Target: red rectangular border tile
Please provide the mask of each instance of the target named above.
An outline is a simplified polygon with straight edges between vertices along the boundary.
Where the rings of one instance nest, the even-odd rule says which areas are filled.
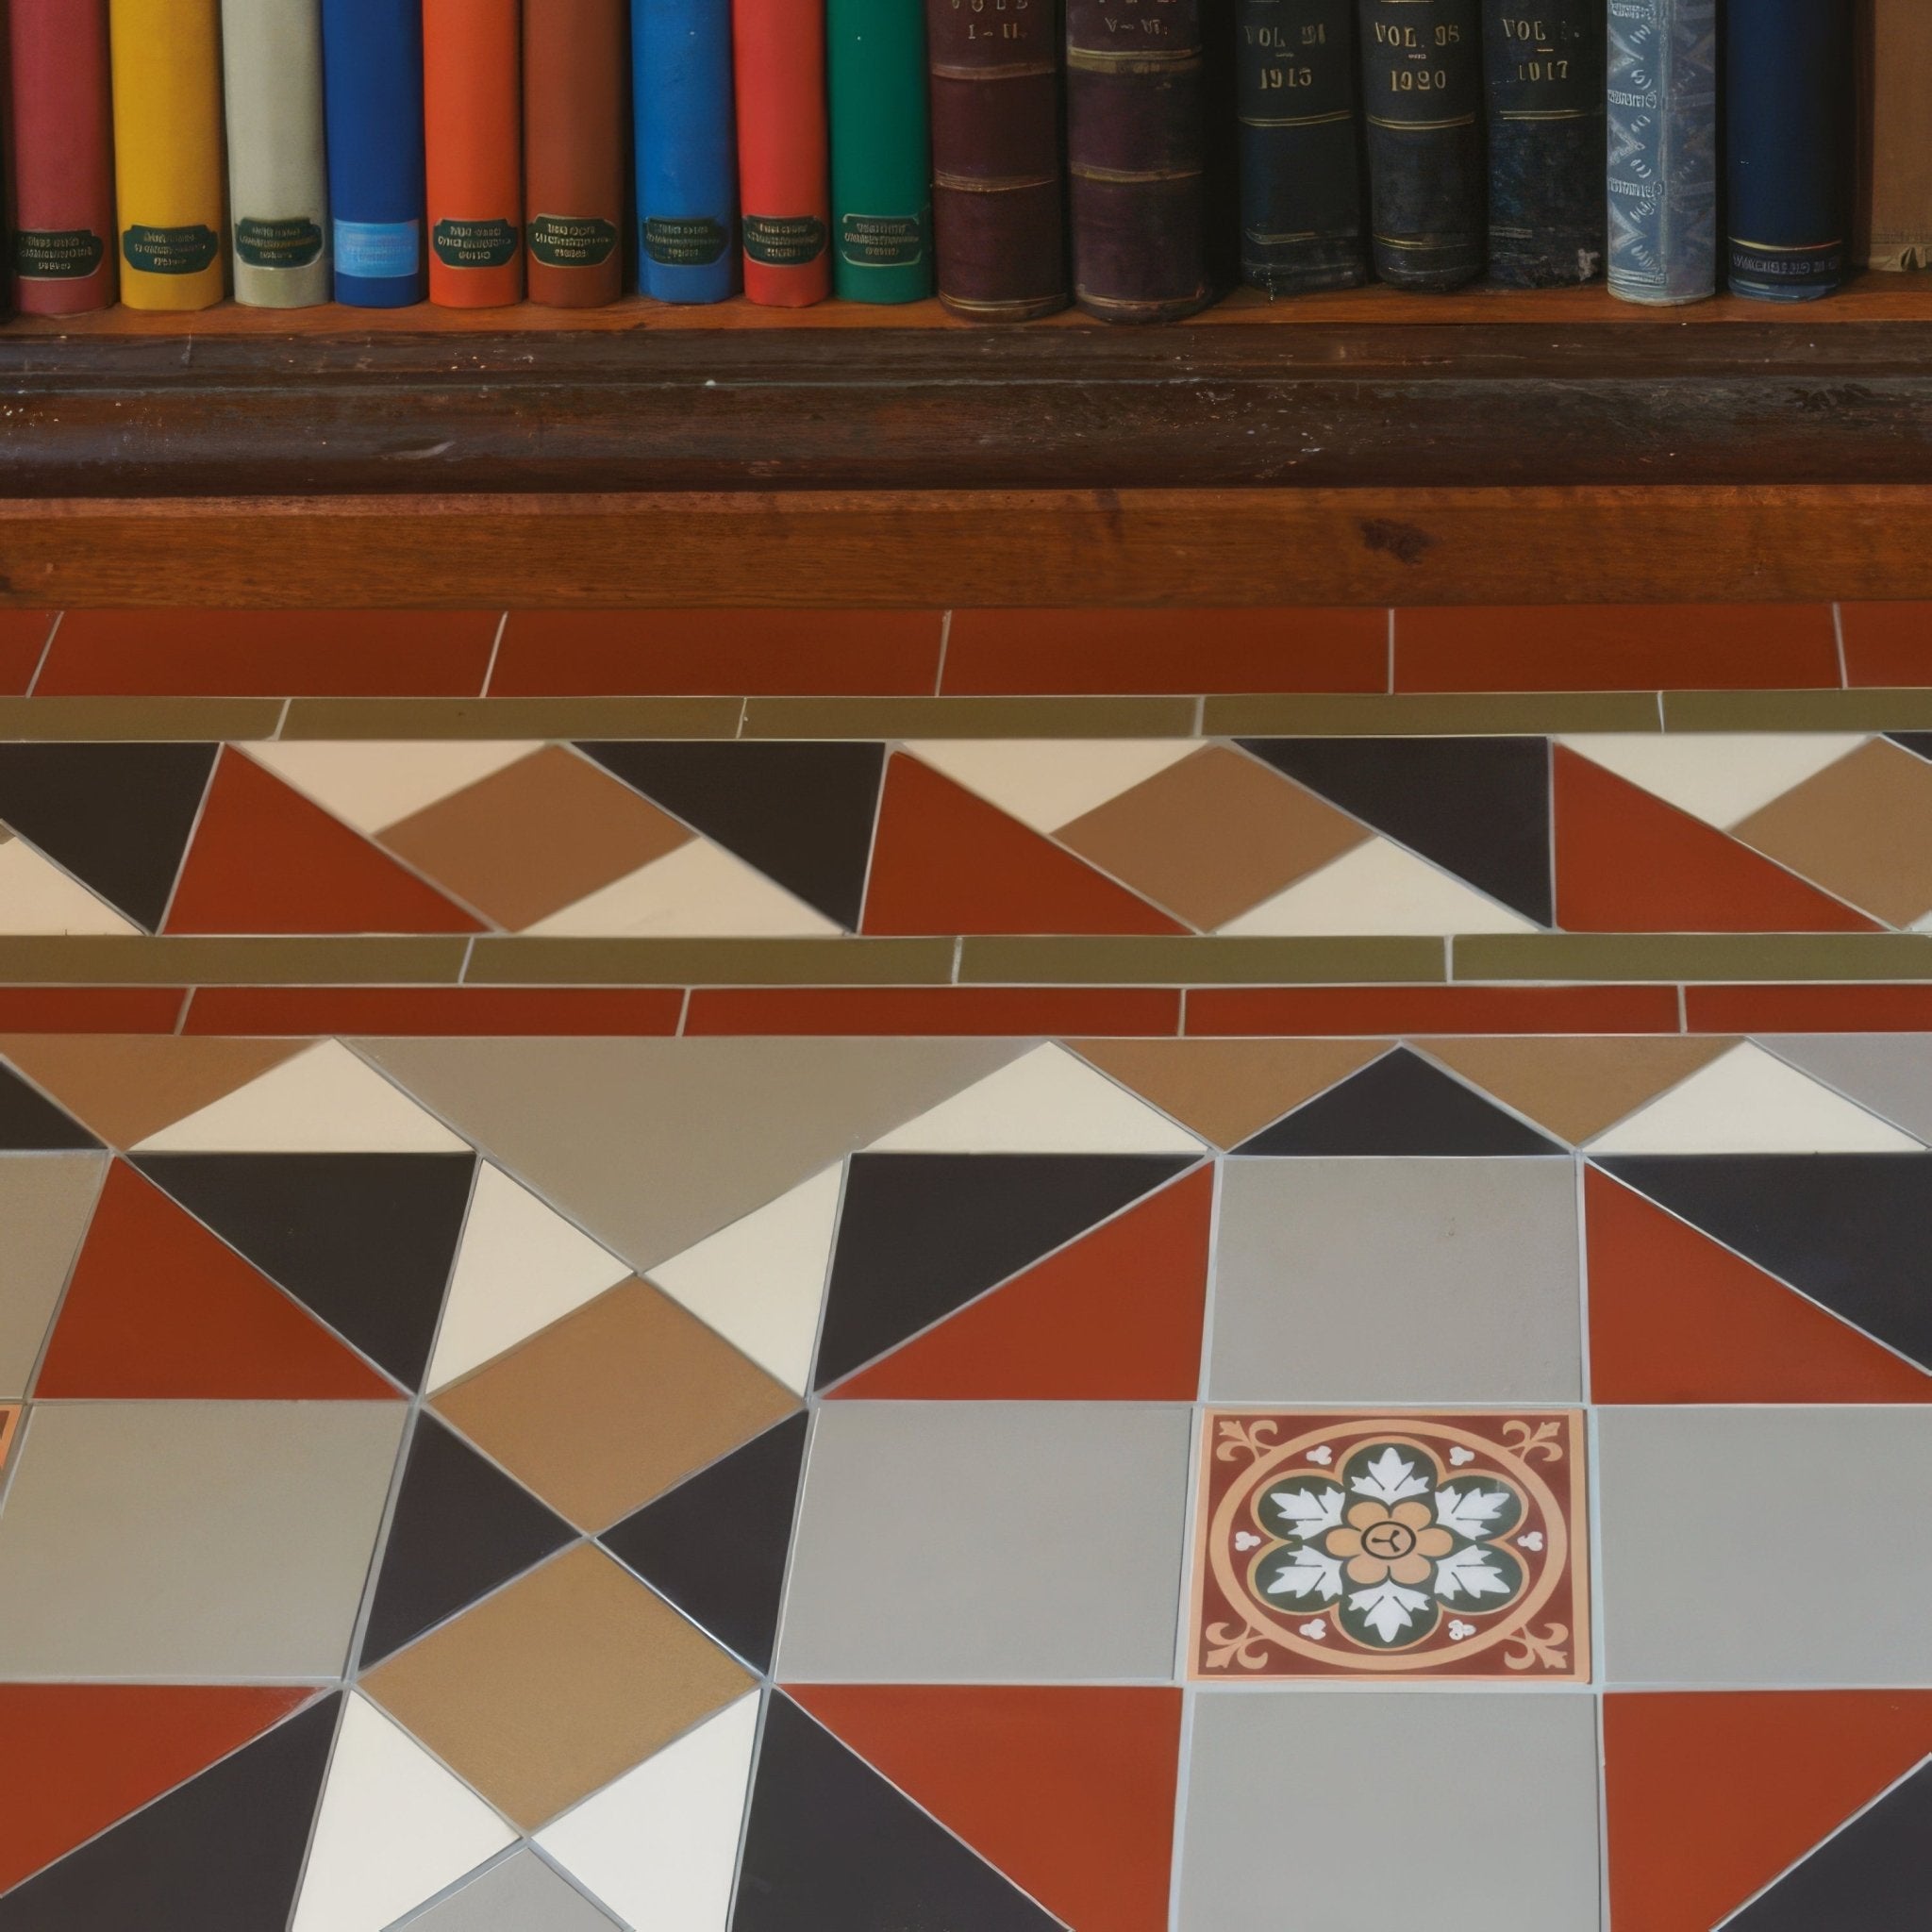
[[[1188,992],[1185,1031],[1191,1036],[1397,1037],[1410,1035],[1569,1033],[1594,1034],[1680,1032],[1677,990],[1673,986],[1503,988],[1444,987],[1198,989]]]
[[[17,696],[25,694],[33,682],[56,619],[53,612],[0,609],[0,695]]]
[[[1932,1030],[1932,984],[1864,985],[1823,983],[1779,985],[1748,984],[1688,987],[1685,993],[1687,1028],[1694,1033],[1769,1032],[1901,1032]]]
[[[737,610],[514,611],[508,619],[489,692],[491,696],[689,695],[921,695],[934,692],[940,665],[943,613],[929,611]]]
[[[1014,1035],[1174,1036],[1178,1030],[1181,1003],[1178,991],[1148,989],[823,988],[819,989],[719,989],[692,991],[683,1031],[689,1035]]]
[[[669,1036],[677,1032],[685,997],[679,989],[579,989],[204,988],[194,992],[182,1029],[185,1033],[244,1037],[328,1035],[384,1036]]]
[[[1483,607],[1400,609],[1394,616],[1394,690],[1402,693],[1655,690],[1772,690],[1837,688],[1840,681],[1833,610],[1825,604],[1755,605]]]
[[[221,696],[478,696],[482,691],[501,618],[497,611],[239,610],[72,610],[63,618],[35,695]]]
[[[186,989],[148,987],[0,987],[0,1033],[82,1033],[170,1034],[176,1031],[188,994]]]
[[[1208,609],[1014,609],[955,610],[948,640],[943,689],[948,695],[1381,692],[1388,688],[1388,611],[1378,608]]]
[[[1847,685],[1855,688],[1901,688],[1932,687],[1932,603],[1848,603],[1840,607]]]

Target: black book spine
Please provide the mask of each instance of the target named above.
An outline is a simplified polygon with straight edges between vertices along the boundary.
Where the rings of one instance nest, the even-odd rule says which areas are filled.
[[[1432,291],[1454,289],[1478,275],[1485,260],[1487,217],[1481,122],[1482,65],[1477,0],[1360,0],[1359,17],[1364,109],[1372,191],[1374,266],[1382,278],[1398,286]]]
[[[1542,288],[1588,283],[1602,275],[1606,243],[1605,9],[1603,0],[1483,0],[1484,48],[1489,107],[1489,269],[1492,280],[1516,288]]]

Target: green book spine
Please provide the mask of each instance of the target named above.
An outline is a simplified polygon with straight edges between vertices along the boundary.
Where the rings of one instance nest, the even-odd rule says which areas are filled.
[[[879,303],[913,302],[933,293],[930,147],[924,11],[910,0],[827,0],[827,42],[835,291],[842,299]]]

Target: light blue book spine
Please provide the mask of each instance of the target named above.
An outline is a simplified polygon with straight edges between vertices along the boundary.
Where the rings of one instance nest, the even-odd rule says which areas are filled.
[[[729,297],[737,288],[736,145],[730,0],[633,0],[633,53],[641,286],[650,297],[675,303],[713,303]]]
[[[1608,0],[1608,254],[1607,281],[1612,294],[1640,304],[1671,305],[1698,301],[1716,292],[1718,266],[1717,206],[1719,182],[1717,0]]]

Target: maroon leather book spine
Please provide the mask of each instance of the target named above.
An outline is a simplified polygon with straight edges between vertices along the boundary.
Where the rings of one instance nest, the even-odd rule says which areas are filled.
[[[970,321],[991,323],[1025,320],[1064,308],[1069,299],[1064,226],[1059,100],[1061,56],[1058,10],[1052,0],[926,0],[934,172],[933,200],[939,295],[946,308]]]
[[[1066,0],[1068,133],[1074,289],[1080,307],[1105,321],[1166,322],[1203,308],[1210,296],[1204,239],[1206,64],[1203,33],[1204,0]]]

